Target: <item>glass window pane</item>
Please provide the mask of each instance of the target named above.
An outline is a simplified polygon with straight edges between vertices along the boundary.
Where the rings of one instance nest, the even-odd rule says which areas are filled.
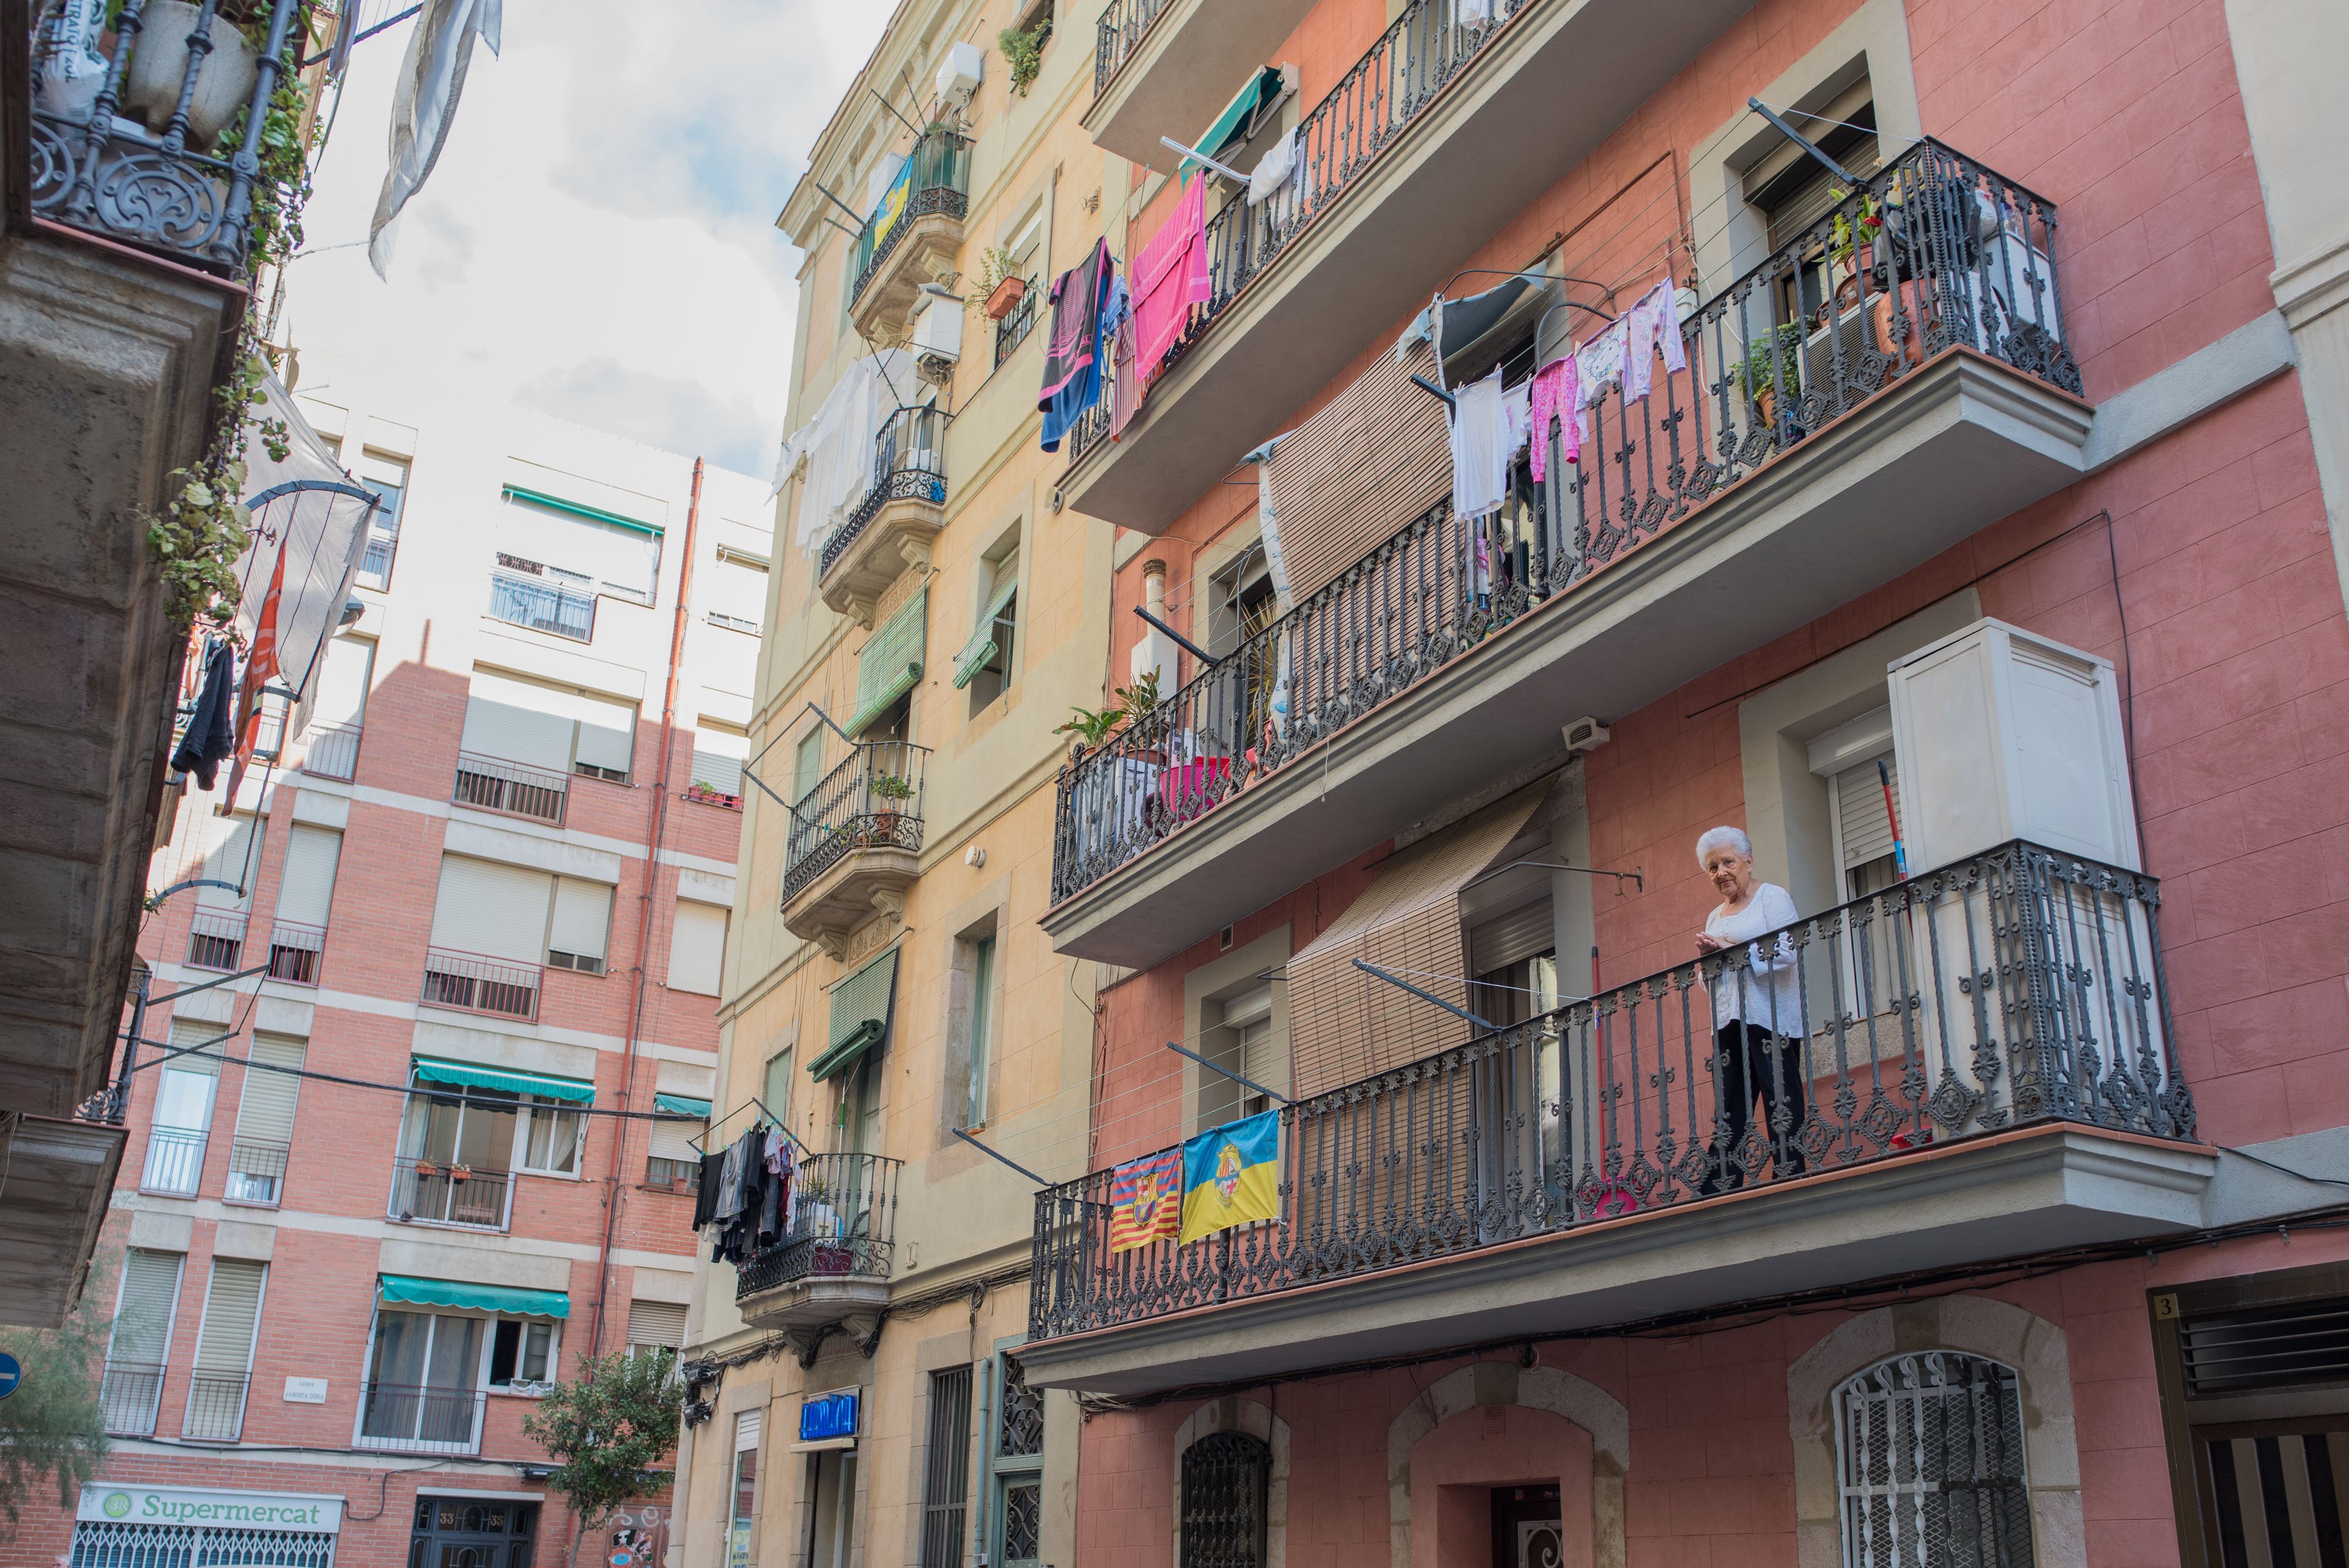
[[[471,1388],[475,1386],[479,1358],[481,1320],[443,1315],[437,1316],[429,1366],[423,1381],[436,1387]]]
[[[372,1380],[381,1383],[413,1385],[422,1382],[429,1320],[422,1314],[386,1311],[378,1318]]]
[[[214,1076],[166,1068],[161,1073],[155,1114],[155,1125],[182,1130],[202,1130],[208,1129],[217,1079]]]
[[[543,1381],[549,1377],[549,1357],[553,1332],[551,1324],[536,1322],[527,1325],[520,1376],[526,1380]]]

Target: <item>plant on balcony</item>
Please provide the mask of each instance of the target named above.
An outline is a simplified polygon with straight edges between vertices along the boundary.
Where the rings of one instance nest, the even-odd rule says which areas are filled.
[[[54,1484],[58,1506],[70,1511],[82,1486],[92,1479],[109,1451],[101,1393],[110,1325],[103,1305],[115,1300],[111,1266],[102,1264],[84,1284],[76,1308],[60,1328],[49,1331],[0,1326],[0,1351],[15,1357],[25,1376],[14,1393],[0,1403],[0,1515],[11,1534],[20,1523],[23,1509],[46,1480]]]
[[[1072,720],[1055,727],[1054,733],[1074,735],[1081,750],[1097,747],[1129,723],[1138,724],[1148,717],[1160,705],[1156,669],[1153,667],[1129,686],[1112,689],[1112,695],[1118,701],[1098,711],[1072,706]]]
[[[569,1501],[584,1529],[593,1529],[620,1505],[667,1488],[674,1472],[660,1466],[674,1450],[678,1426],[678,1388],[674,1351],[663,1348],[634,1357],[624,1353],[581,1359],[575,1378],[553,1385],[522,1420],[523,1432],[540,1442],[558,1463],[547,1484]]]
[[[1756,343],[1744,360],[1732,368],[1733,376],[1756,406],[1764,422],[1775,418],[1775,403],[1783,376],[1784,389],[1790,397],[1799,394],[1804,326],[1799,322],[1783,325]]]
[[[1050,32],[1050,18],[1035,28],[1026,32],[1007,28],[999,33],[998,43],[1006,61],[1011,91],[1025,98],[1040,72],[1041,49]]]

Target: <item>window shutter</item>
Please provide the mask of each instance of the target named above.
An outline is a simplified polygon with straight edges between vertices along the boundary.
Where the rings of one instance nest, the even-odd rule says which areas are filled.
[[[235,1129],[237,1140],[275,1144],[290,1143],[301,1079],[291,1073],[249,1068],[246,1071]],[[299,1071],[306,1057],[306,1042],[297,1038],[256,1033],[247,1054],[252,1061]]]
[[[374,646],[372,640],[338,635],[330,641],[321,676],[313,722],[321,725],[363,725],[370,681]]]
[[[737,1413],[735,1451],[740,1453],[757,1449],[761,1440],[763,1411],[751,1410]]]
[[[583,695],[574,699],[579,726],[575,761],[600,768],[625,777],[632,775],[634,742],[637,711],[635,704],[592,695]]]
[[[174,1315],[184,1254],[132,1247],[126,1253],[120,1295],[109,1340],[109,1359],[119,1362],[159,1364],[166,1357]]]
[[[340,831],[298,823],[290,831],[287,855],[280,887],[276,915],[280,920],[322,927],[327,924],[342,837]]]
[[[917,592],[868,639],[858,655],[857,707],[846,730],[856,735],[878,718],[921,679],[926,651],[926,587]]]
[[[794,803],[802,800],[817,788],[823,779],[823,730],[820,727],[807,735],[795,749],[792,799]]]
[[[974,634],[957,658],[952,684],[957,688],[966,688],[978,673],[993,660],[998,650],[997,621],[1017,592],[1016,557],[999,569],[999,576],[996,589],[981,611]]]
[[[628,1322],[627,1343],[634,1345],[657,1346],[676,1349],[682,1346],[687,1309],[684,1305],[636,1299],[631,1302]]]
[[[245,1373],[250,1364],[267,1264],[254,1261],[214,1258],[205,1312],[197,1348],[196,1367],[204,1371]]]
[[[430,942],[434,946],[535,965],[543,964],[554,879],[546,872],[493,862],[450,856],[443,859]]]
[[[763,1105],[777,1117],[788,1119],[792,1098],[793,1050],[786,1047],[769,1057],[765,1065],[762,1087]]]
[[[689,1140],[696,1134],[690,1130],[690,1124],[680,1122],[655,1121],[650,1137],[648,1153],[649,1157],[684,1163],[697,1163],[701,1156]]]
[[[710,995],[719,995],[729,911],[723,907],[680,899],[677,903],[667,979],[668,989]]]
[[[727,794],[740,796],[743,791],[743,769],[748,748],[748,737],[723,730],[696,728],[691,781]]]
[[[200,1020],[175,1020],[171,1026],[171,1045],[175,1051],[186,1051],[164,1059],[162,1064],[167,1069],[217,1078],[222,1062],[223,1045],[212,1044],[199,1052],[186,1048],[220,1039],[225,1031],[225,1026]]]
[[[830,993],[828,1046],[822,1055],[809,1065],[812,1078],[820,1083],[845,1069],[865,1052],[884,1041],[889,1030],[899,949],[892,946],[834,986]]]
[[[476,669],[471,680],[460,748],[467,752],[565,773],[571,770],[575,723],[563,693]]]
[[[1838,772],[1834,782],[1842,847],[1842,869],[1846,871],[1893,853],[1895,837],[1875,758]],[[1897,761],[1889,754],[1882,758],[1890,776],[1894,805],[1898,806],[1899,786]]]
[[[1505,966],[1555,950],[1555,929],[1551,900],[1543,896],[1514,911],[1486,919],[1473,929],[1469,936],[1470,976],[1485,975]]]
[[[201,819],[206,837],[214,841],[198,876],[246,889],[243,896],[226,887],[204,887],[196,890],[199,903],[207,907],[250,910],[250,892],[258,874],[258,856],[253,853],[256,819],[249,815],[223,819],[208,815]]]
[[[592,577],[629,596],[649,603],[653,594],[661,540],[660,531],[646,524],[629,525],[583,516],[509,492],[497,531],[501,551],[574,573]]]
[[[736,621],[748,622],[753,628],[762,623],[769,573],[766,568],[736,552],[721,550],[717,557],[711,575],[706,609]]]
[[[591,967],[600,970],[606,954],[608,930],[614,890],[606,884],[562,876],[555,880],[552,920],[546,944],[551,951],[596,961]]]

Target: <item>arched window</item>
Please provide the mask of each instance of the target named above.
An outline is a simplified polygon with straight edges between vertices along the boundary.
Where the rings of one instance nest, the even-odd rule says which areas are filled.
[[[1844,1563],[1849,1568],[2032,1568],[2033,1558],[2017,1373],[1998,1361],[1941,1349],[1889,1357],[1847,1380],[1836,1393]]]
[[[1191,1445],[1182,1455],[1181,1568],[1266,1568],[1270,1449],[1263,1441],[1237,1431],[1212,1432]]]

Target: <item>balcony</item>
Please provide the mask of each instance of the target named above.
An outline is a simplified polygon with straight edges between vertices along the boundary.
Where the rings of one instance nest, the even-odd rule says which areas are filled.
[[[250,1377],[245,1374],[198,1369],[191,1373],[183,1420],[182,1437],[194,1442],[233,1443],[240,1439]]]
[[[782,923],[794,935],[843,949],[848,934],[883,909],[902,910],[905,892],[918,872],[918,852],[923,842],[922,789],[928,748],[895,741],[861,743],[791,810],[781,900]]]
[[[1428,290],[1572,170],[1753,4],[1753,0],[1656,0],[1632,6],[1595,0],[1495,0],[1494,24],[1459,25],[1459,0],[1414,0],[1300,122],[1299,175],[1260,207],[1234,200],[1208,226],[1214,291],[1206,319],[1119,441],[1074,449],[1064,494],[1071,509],[1155,535],[1218,480],[1237,456],[1267,439],[1370,345],[1427,303]],[[1222,77],[1224,98],[1238,88],[1245,70]]]
[[[361,1386],[361,1416],[355,1447],[368,1450],[409,1453],[477,1453],[486,1393],[473,1388],[367,1382]]]
[[[255,50],[225,18],[198,33],[195,6],[169,0],[129,0],[113,24],[117,40],[102,74],[87,77],[89,100],[65,108],[44,93],[30,116],[32,206],[36,215],[204,269],[234,276],[243,274],[254,211],[255,173],[267,126],[264,113],[280,77],[280,57],[303,10],[297,0],[276,0],[268,11],[267,47]],[[46,29],[36,29],[35,55],[44,57],[57,46]],[[247,121],[233,144],[226,139],[242,114]]]
[[[1099,146],[1120,156],[1171,172],[1174,158],[1158,139],[1167,135],[1188,145],[1216,118],[1251,73],[1260,67],[1312,9],[1314,0],[1112,0],[1097,26],[1093,98],[1081,123]]]
[[[100,1403],[105,1429],[109,1436],[140,1438],[151,1437],[155,1430],[164,1369],[160,1364],[109,1360],[105,1363],[100,1391]]]
[[[512,1178],[509,1171],[455,1164],[450,1161],[405,1157],[394,1160],[394,1177],[387,1211],[388,1217],[397,1221],[504,1232],[510,1221]]]
[[[564,822],[570,775],[492,757],[460,752],[450,797],[454,803],[557,826]]]
[[[280,1204],[291,1146],[284,1141],[239,1138],[233,1140],[223,1201],[232,1204],[274,1208]]]
[[[317,725],[305,730],[305,752],[302,770],[308,775],[348,782],[355,778],[356,759],[363,732],[361,725]]]
[[[491,577],[490,618],[579,642],[593,641],[597,599],[592,581],[503,553]]]
[[[795,1168],[792,1216],[787,1234],[743,1263],[738,1274],[738,1308],[746,1321],[766,1330],[810,1327],[876,1313],[887,1305],[894,1249],[894,1222],[900,1167],[898,1161],[861,1153],[809,1154]]]
[[[208,1140],[207,1130],[158,1126],[151,1129],[140,1183],[140,1191],[179,1197],[194,1197],[198,1191]]]
[[[2196,1141],[2195,1107],[2172,1050],[2155,880],[2014,841],[1813,917],[1741,949],[1686,964],[1280,1110],[1280,1222],[1112,1253],[1108,1170],[1040,1193],[1028,1371],[1032,1382],[1119,1395],[1648,1318],[1899,1274],[2196,1227],[2215,1156]],[[1714,1089],[1729,1059],[1713,1030],[1716,1000],[1780,1023],[1787,1093],[1764,1117],[1738,1116]],[[1765,963],[1792,978],[1787,1013],[1770,1006]]]
[[[999,369],[1018,351],[1030,334],[1039,315],[1040,292],[1036,280],[1022,280],[1025,285],[1018,302],[994,324],[992,367]]]
[[[187,962],[190,967],[228,973],[238,970],[249,918],[243,911],[223,910],[199,905],[191,915]]]
[[[1043,922],[1061,953],[1144,967],[1492,780],[1556,753],[1560,727],[1584,715],[1621,716],[1837,608],[2079,478],[2090,419],[2064,341],[2051,253],[2054,210],[2040,198],[1930,140],[1910,150],[1817,224],[1689,316],[1682,330],[1689,367],[1658,376],[1647,399],[1609,392],[1572,462],[1556,447],[1537,503],[1464,524],[1443,500],[1110,740],[1071,762],[1061,780],[1052,907]],[[1831,246],[1837,225],[1871,210],[1897,213],[1873,253],[1811,322],[1777,325],[1781,294]]]
[[[296,985],[314,987],[319,984],[326,927],[308,923],[280,920],[273,923],[267,974],[271,978]]]
[[[963,237],[970,170],[970,139],[948,129],[934,128],[916,141],[903,168],[858,236],[854,256],[856,272],[851,291],[850,315],[861,336],[895,338],[902,335],[923,283],[955,269]]]
[[[534,1021],[543,967],[441,948],[428,948],[421,999],[427,1005],[526,1021]]]
[[[936,407],[902,408],[887,419],[876,438],[873,479],[861,501],[823,544],[820,554],[820,591],[828,607],[870,627],[878,599],[905,570],[928,565],[931,542],[942,528],[947,486],[943,443],[947,416]]]

